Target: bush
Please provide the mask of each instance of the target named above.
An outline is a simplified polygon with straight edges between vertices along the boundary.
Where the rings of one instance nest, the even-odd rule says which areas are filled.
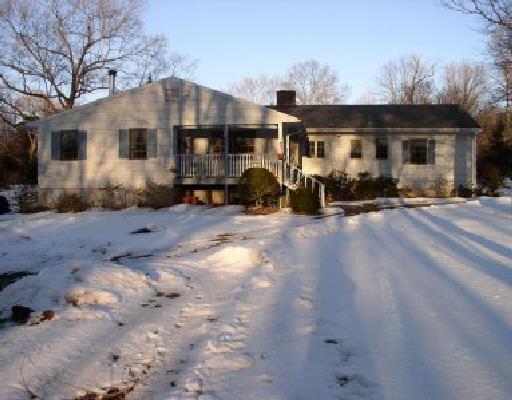
[[[399,197],[399,194],[397,186],[398,180],[388,177],[380,177],[372,178],[369,173],[360,173],[353,184],[352,191],[356,200],[372,200],[378,197]]]
[[[138,207],[144,207],[156,209],[167,208],[179,203],[182,197],[182,191],[172,187],[171,185],[159,184],[148,180],[144,189],[140,190],[140,198],[138,202]]]
[[[482,189],[478,188],[474,188],[470,186],[460,185],[459,185],[457,189],[457,196],[460,197],[469,198],[477,196],[477,197],[483,195],[483,193]]]
[[[239,181],[237,192],[240,199],[241,203],[247,206],[254,206],[258,209],[268,206],[272,206],[276,201],[279,191],[279,184],[275,176],[269,171],[263,168],[252,168],[245,170]]]
[[[355,200],[355,196],[353,192],[353,188],[355,180],[348,177],[348,173],[341,171],[333,171],[326,176],[314,176],[317,180],[324,184],[325,188],[326,195],[329,201],[340,201]]]
[[[317,179],[322,182],[325,186],[327,197],[331,200],[340,201],[363,200],[371,200],[377,197],[399,197],[398,185],[398,180],[390,177],[380,177],[372,178],[368,172],[360,173],[357,178],[349,178],[347,173],[339,171],[334,171],[325,177],[316,176]]]
[[[497,166],[493,165],[487,165],[481,168],[481,173],[480,180],[481,184],[486,190],[489,196],[495,196],[498,189],[502,186],[504,179],[501,169]]]
[[[15,190],[17,202],[18,204],[19,212],[23,214],[29,214],[47,211],[49,210],[49,207],[44,206],[38,203],[38,194],[37,189],[31,186],[25,185],[19,185]]]
[[[440,179],[436,180],[430,187],[428,187],[426,191],[427,197],[448,197],[453,194],[453,191],[448,183],[446,179]]]
[[[124,190],[122,185],[114,185],[108,181],[103,188],[103,194],[101,200],[101,207],[108,210],[117,210],[121,209],[126,208],[126,196],[120,196]]]
[[[68,212],[81,212],[85,211],[89,208],[89,204],[85,201],[77,194],[72,194],[64,193],[59,195],[55,203],[55,207],[57,212],[61,213]]]
[[[2,196],[0,196],[0,215],[3,214],[10,212],[10,208],[9,203],[6,197]]]
[[[21,202],[23,203],[19,203],[19,212],[23,214],[30,214],[35,213],[44,212],[49,210],[49,207],[44,206],[37,203],[27,202]]]
[[[290,205],[292,209],[295,213],[311,215],[318,214],[320,207],[320,202],[319,197],[317,193],[305,187],[302,187],[295,190],[290,190]]]

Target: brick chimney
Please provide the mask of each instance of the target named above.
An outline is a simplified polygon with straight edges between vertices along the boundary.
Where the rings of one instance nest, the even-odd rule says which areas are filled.
[[[277,105],[280,106],[295,106],[296,104],[296,91],[294,90],[279,90],[275,93],[277,94]]]

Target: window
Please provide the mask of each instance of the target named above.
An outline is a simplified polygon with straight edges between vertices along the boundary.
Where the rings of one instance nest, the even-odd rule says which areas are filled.
[[[323,141],[317,141],[316,144],[316,157],[319,158],[324,158],[325,156],[325,142]]]
[[[129,159],[147,159],[147,140],[148,136],[147,133],[147,129],[129,129]]]
[[[376,138],[376,158],[384,160],[388,159],[388,139],[386,138]]]
[[[309,158],[325,158],[325,141],[309,141]]]
[[[355,139],[351,140],[351,152],[350,154],[351,158],[356,159],[361,159],[362,157],[362,143],[361,139]]]
[[[417,164],[421,165],[423,164],[427,164],[427,140],[411,140],[409,145],[410,147],[410,164]]]
[[[214,153],[218,154],[224,152],[224,142],[223,138],[219,137],[210,137],[209,140],[209,147],[208,152],[210,153]]]
[[[144,160],[158,157],[158,129],[134,128],[130,129],[119,129],[119,159]]]
[[[435,140],[419,139],[413,139],[412,140],[402,141],[403,164],[421,165],[435,164]]]
[[[87,131],[71,130],[62,130],[60,131],[51,131],[51,159],[57,161],[64,161],[85,160],[87,155]]]
[[[248,137],[235,136],[234,149],[234,153],[239,154],[250,153],[254,153],[254,142],[255,142],[254,138]]]
[[[68,130],[66,131],[60,131],[60,160],[79,160],[79,145],[78,130]]]

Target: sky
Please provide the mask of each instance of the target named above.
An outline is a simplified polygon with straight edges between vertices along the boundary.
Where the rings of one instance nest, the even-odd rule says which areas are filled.
[[[187,54],[198,61],[196,79],[198,83],[220,90],[244,77],[265,74],[283,74],[294,63],[312,59],[328,64],[338,72],[342,81],[351,87],[349,102],[357,102],[365,93],[374,91],[379,68],[390,59],[414,53],[435,61],[440,65],[461,60],[485,60],[485,36],[480,32],[477,19],[443,8],[438,0],[274,0],[149,0],[149,8],[146,18],[148,31],[163,34],[169,38],[171,50]]]

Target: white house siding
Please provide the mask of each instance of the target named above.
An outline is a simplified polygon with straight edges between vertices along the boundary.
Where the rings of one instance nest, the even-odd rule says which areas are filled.
[[[176,143],[174,135],[174,126],[189,125],[216,125],[235,124],[246,125],[275,124],[298,121],[295,117],[262,107],[204,87],[173,78],[169,78],[68,111],[32,124],[38,129],[39,145],[39,187],[44,202],[63,190],[88,192],[104,187],[108,182],[115,185],[119,184],[126,188],[136,188],[142,186],[149,179],[160,183],[173,184],[174,154]],[[146,160],[119,159],[119,130],[131,128],[157,129],[158,157]],[[87,159],[82,161],[60,161],[51,159],[51,132],[66,129],[79,129],[87,132]],[[165,102],[165,89],[180,88],[182,96],[180,101],[172,99],[170,103]]]
[[[373,176],[391,176],[399,179],[400,186],[407,186],[415,188],[424,188],[443,181],[450,186],[471,185],[476,183],[474,145],[475,147],[475,134],[451,133],[453,134],[399,133],[375,134],[353,134],[339,133],[319,134],[309,133],[309,140],[323,140],[325,144],[325,158],[302,158],[302,166],[305,173],[325,175],[332,171],[344,171],[354,177],[361,172],[368,172]],[[402,141],[416,138],[424,138],[436,141],[435,165],[414,165],[402,163]],[[388,160],[376,160],[375,147],[375,137],[388,137]],[[351,139],[362,139],[362,159],[350,159]]]

